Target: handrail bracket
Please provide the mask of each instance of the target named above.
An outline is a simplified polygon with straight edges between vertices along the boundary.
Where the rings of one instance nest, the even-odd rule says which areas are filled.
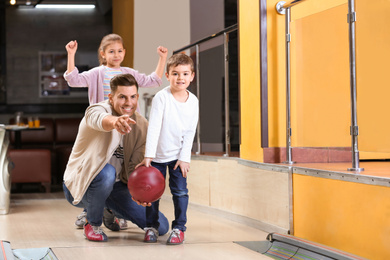
[[[279,1],[276,5],[276,9],[278,13],[284,15],[286,12],[286,8],[283,7],[286,2],[284,1]]]

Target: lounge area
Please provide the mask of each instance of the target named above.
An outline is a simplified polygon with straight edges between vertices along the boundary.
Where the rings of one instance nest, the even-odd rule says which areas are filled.
[[[23,185],[41,184],[35,188],[50,193],[52,186],[60,187],[62,182],[62,178],[75,139],[77,134],[78,128],[81,118],[40,118],[41,126],[45,129],[38,131],[21,131],[20,136],[20,147],[16,147],[16,141],[15,139],[16,131],[10,131],[10,136],[9,157],[12,164],[12,182],[14,191],[23,191]],[[9,121],[12,126],[13,119]]]

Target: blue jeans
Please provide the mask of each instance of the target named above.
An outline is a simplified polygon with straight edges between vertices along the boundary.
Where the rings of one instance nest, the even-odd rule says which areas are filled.
[[[177,160],[169,162],[165,163],[158,163],[152,162],[151,165],[158,169],[163,175],[166,179],[166,171],[168,166],[169,174],[169,185],[173,198],[175,219],[172,223],[172,229],[176,228],[184,232],[186,229],[187,216],[186,214],[188,206],[189,199],[187,185],[187,179],[183,177],[179,166],[176,170],[173,170]],[[146,207],[146,213],[147,221],[146,226],[158,229],[161,222],[159,219],[159,200],[155,202],[149,207]]]
[[[90,224],[94,226],[99,226],[102,224],[103,212],[105,207],[113,211],[113,212],[118,218],[122,218],[130,221],[142,229],[146,227],[146,211],[145,207],[139,205],[133,201],[126,184],[120,181],[116,183],[116,174],[115,169],[112,165],[107,164],[91,183],[79,204],[73,206],[87,209],[87,219]],[[169,224],[167,219],[161,212],[159,215],[159,226],[158,230],[160,235],[163,235],[167,233],[169,229]],[[65,184],[63,184],[64,193],[67,200],[72,204],[73,198]]]

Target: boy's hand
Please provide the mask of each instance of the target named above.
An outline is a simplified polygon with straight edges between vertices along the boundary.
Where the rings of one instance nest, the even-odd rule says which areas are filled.
[[[135,166],[135,169],[139,168],[138,167],[143,165],[147,167],[151,166],[151,161],[152,163],[153,158],[145,157],[142,162]]]
[[[77,50],[78,45],[76,40],[74,41],[70,41],[65,47],[69,55],[70,54],[75,54]]]
[[[165,58],[167,57],[168,53],[168,49],[162,46],[158,46],[157,48],[157,52],[160,57]]]
[[[180,167],[183,177],[186,178],[190,168],[190,163],[178,160],[174,168],[175,171],[178,168],[176,167]]]

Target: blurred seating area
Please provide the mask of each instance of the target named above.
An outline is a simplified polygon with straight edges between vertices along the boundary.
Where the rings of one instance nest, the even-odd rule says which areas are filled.
[[[45,129],[38,131],[23,131],[21,134],[21,148],[15,147],[15,132],[10,132],[10,138],[9,157],[13,164],[11,172],[11,178],[13,186],[21,186],[21,184],[39,183],[44,187],[46,192],[50,192],[53,185],[60,186],[62,182],[62,178],[74,142],[78,131],[78,128],[81,118],[40,118],[41,125]],[[13,124],[13,119],[8,123]]]

